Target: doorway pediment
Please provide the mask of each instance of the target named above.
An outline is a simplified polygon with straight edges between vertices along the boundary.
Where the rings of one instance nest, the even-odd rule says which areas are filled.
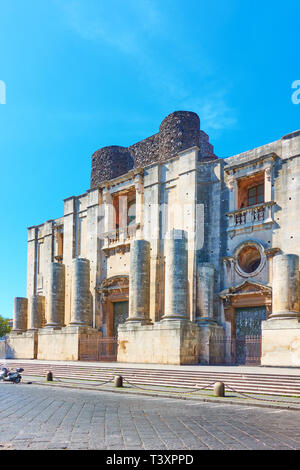
[[[243,295],[243,294],[248,295],[255,294],[253,295],[261,294],[265,296],[271,296],[272,292],[272,288],[263,284],[247,280],[242,283],[236,286],[232,286],[220,292],[219,296],[223,299],[228,299],[228,297]]]

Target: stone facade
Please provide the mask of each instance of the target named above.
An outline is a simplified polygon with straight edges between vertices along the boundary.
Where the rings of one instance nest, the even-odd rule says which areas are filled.
[[[263,365],[279,365],[300,366],[299,287],[300,226],[298,220],[298,200],[300,196],[300,132],[294,132],[274,142],[242,154],[222,159],[216,157],[207,135],[200,127],[199,117],[193,112],[177,111],[163,119],[158,133],[127,148],[114,146],[98,150],[92,157],[91,186],[84,194],[65,199],[63,217],[28,229],[27,298],[15,298],[14,326],[9,341],[10,356],[76,360],[83,357],[83,349],[86,357],[94,344],[104,353],[97,360],[114,357],[123,362],[137,362],[179,364],[188,363],[244,363],[258,355]],[[262,349],[251,354],[251,344],[259,349],[262,339]],[[117,334],[118,350],[114,350],[116,340],[111,339]]]

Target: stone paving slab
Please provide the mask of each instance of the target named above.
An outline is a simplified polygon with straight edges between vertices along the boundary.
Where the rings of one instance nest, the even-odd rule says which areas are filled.
[[[192,450],[196,449],[209,450],[255,450],[300,449],[300,414],[285,409],[277,410],[236,404],[231,406],[219,402],[211,403],[200,401],[155,397],[126,393],[112,393],[108,391],[83,390],[76,388],[70,388],[22,383],[18,385],[0,384],[0,449],[47,449],[52,450],[75,449],[138,450]]]

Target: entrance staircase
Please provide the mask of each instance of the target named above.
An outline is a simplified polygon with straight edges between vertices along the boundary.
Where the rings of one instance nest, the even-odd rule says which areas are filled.
[[[300,370],[298,375],[287,374],[283,375],[274,373],[264,373],[224,371],[224,368],[220,369],[205,371],[204,367],[195,370],[163,369],[136,367],[130,367],[106,364],[96,365],[77,363],[65,364],[33,362],[11,361],[6,362],[10,368],[23,367],[25,376],[40,376],[45,377],[47,372],[51,370],[55,378],[62,379],[86,380],[98,382],[108,380],[117,375],[122,375],[124,379],[133,384],[144,386],[165,386],[175,388],[183,388],[190,389],[196,386],[203,387],[214,382],[221,381],[238,392],[270,395],[293,396],[300,397]],[[210,385],[207,389],[212,389],[214,385]]]

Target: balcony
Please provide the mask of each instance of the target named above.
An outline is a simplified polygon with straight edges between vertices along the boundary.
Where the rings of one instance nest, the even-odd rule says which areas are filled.
[[[131,224],[131,225],[113,230],[108,232],[103,233],[103,237],[104,243],[102,249],[107,257],[110,250],[115,249],[119,251],[123,251],[129,246],[131,241],[136,238],[136,234],[138,229],[140,228],[140,224]]]
[[[275,203],[273,200],[244,208],[230,212],[226,214],[229,220],[227,232],[235,232],[235,233],[252,231],[271,228],[273,221],[273,213],[272,209]]]

